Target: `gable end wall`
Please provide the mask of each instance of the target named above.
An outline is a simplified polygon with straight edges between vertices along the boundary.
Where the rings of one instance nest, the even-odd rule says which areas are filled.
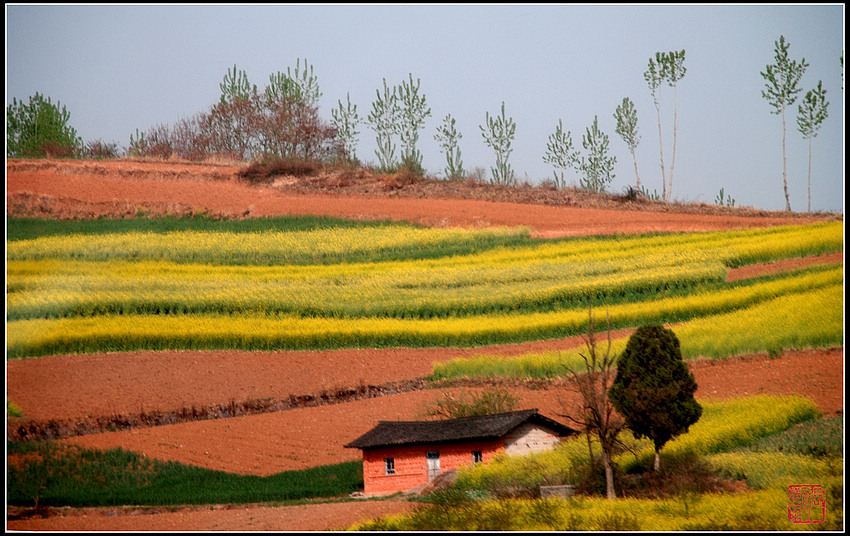
[[[560,437],[550,429],[540,425],[531,423],[524,423],[508,434],[505,438],[505,453],[509,455],[522,455],[534,452],[540,452],[551,449],[560,442]]]

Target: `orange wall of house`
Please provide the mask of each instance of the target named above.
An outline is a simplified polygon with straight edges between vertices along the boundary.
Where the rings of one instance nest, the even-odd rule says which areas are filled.
[[[472,451],[482,451],[482,462],[487,463],[496,453],[504,451],[504,440],[494,440],[454,444],[439,444],[376,448],[363,450],[364,493],[368,496],[375,495],[383,495],[406,491],[428,482],[426,452],[435,451],[440,452],[440,472],[446,472],[473,463]],[[385,475],[385,458],[394,458],[395,475]]]

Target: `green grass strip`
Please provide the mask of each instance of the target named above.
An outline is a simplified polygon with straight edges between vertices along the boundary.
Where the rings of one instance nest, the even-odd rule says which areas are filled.
[[[169,462],[148,459],[120,449],[105,451],[61,447],[45,442],[35,447],[36,456],[21,465],[10,465],[7,470],[7,505],[33,505],[38,495],[40,505],[81,507],[89,506],[233,504],[292,501],[322,497],[341,497],[363,488],[362,462],[348,462],[299,471],[288,471],[265,477],[240,475]],[[12,450],[21,450],[28,446],[13,446]]]

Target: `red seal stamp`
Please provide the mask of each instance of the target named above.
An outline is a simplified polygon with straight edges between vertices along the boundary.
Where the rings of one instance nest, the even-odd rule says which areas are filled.
[[[788,488],[788,501],[787,514],[790,521],[794,523],[820,523],[825,521],[826,494],[821,485],[790,485]]]

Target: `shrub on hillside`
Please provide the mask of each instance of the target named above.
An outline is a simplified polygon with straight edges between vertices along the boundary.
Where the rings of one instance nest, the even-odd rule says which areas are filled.
[[[503,388],[495,387],[487,387],[479,394],[473,395],[471,399],[467,398],[467,394],[464,390],[457,396],[451,393],[447,393],[430,404],[426,405],[422,413],[427,416],[434,416],[444,419],[450,419],[481,415],[495,414],[513,411],[517,409],[519,402],[519,398]]]
[[[94,141],[86,142],[86,148],[85,152],[87,157],[95,159],[114,159],[119,157],[120,153],[117,143],[108,143],[101,140]]]
[[[253,163],[247,167],[240,170],[237,174],[241,179],[254,183],[263,182],[278,176],[289,176],[302,177],[314,175],[321,169],[321,164],[315,161],[301,158],[271,158]]]

